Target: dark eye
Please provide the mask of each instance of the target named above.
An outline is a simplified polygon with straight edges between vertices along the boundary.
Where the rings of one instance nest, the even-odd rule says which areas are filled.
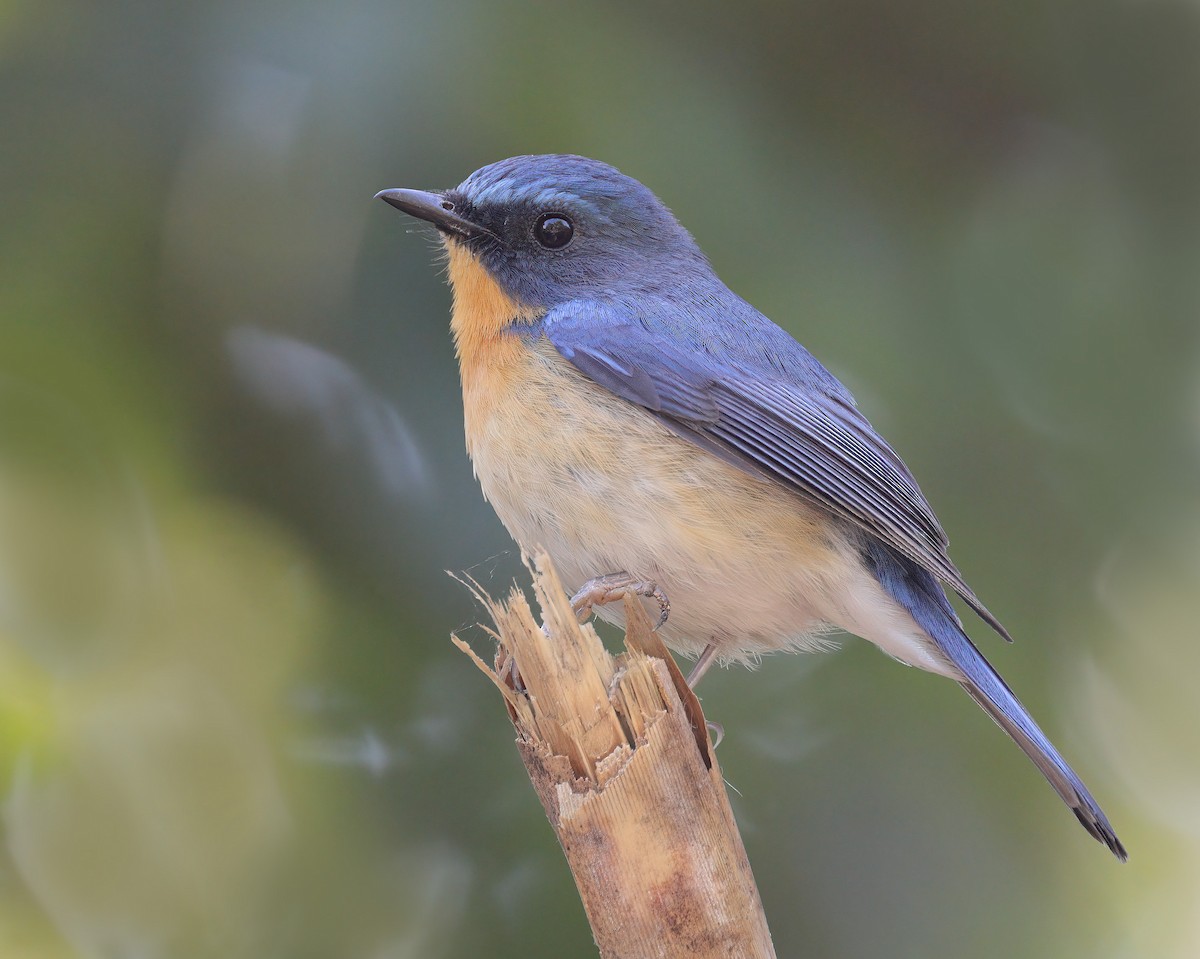
[[[573,225],[564,215],[557,213],[547,213],[540,216],[536,222],[534,232],[539,243],[549,249],[559,249],[567,245],[573,237]]]

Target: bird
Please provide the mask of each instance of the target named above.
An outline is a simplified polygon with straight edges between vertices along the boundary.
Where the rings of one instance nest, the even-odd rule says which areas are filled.
[[[452,302],[450,325],[461,377],[467,450],[484,495],[522,550],[548,552],[580,613],[620,623],[621,606],[610,601],[629,592],[658,599],[661,635],[668,648],[697,661],[687,681],[694,686],[713,663],[751,662],[767,652],[825,650],[837,629],[864,638],[900,662],[954,680],[1023,750],[1092,837],[1123,861],[1128,854],[1099,804],[968,636],[946,588],[1008,642],[1010,635],[974,593],[948,555],[948,538],[905,463],[872,427],[849,392],[801,343],[725,286],[690,233],[648,187],[603,162],[568,154],[514,156],[482,167],[448,190],[386,189],[376,197],[435,228],[445,249]]]

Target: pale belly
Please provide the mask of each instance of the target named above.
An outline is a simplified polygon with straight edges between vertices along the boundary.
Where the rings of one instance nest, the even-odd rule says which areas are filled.
[[[670,647],[694,656],[712,641],[725,661],[785,648],[821,648],[821,633],[834,624],[855,628],[854,595],[864,574],[852,537],[798,496],[770,482],[745,473],[680,438],[643,411],[591,383],[543,342],[525,351],[502,376],[490,376],[487,390],[467,390],[467,443],[484,493],[511,534],[526,551],[545,547],[570,591],[597,576],[622,570],[657,583],[671,601],[671,615],[661,634]],[[619,619],[619,603],[596,611],[604,618]]]

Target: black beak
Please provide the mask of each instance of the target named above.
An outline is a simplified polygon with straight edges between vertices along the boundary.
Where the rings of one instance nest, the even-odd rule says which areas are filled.
[[[387,189],[376,194],[376,198],[384,201],[402,212],[431,223],[441,231],[466,239],[487,235],[491,235],[490,231],[457,214],[454,210],[454,204],[442,194],[408,189]]]

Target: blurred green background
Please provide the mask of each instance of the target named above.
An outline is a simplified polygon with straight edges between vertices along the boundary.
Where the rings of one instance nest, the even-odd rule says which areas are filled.
[[[44,2],[0,0],[0,930],[0,956],[266,959],[593,955],[589,933],[563,861],[523,772],[497,695],[447,637],[460,629],[486,654],[477,605],[444,570],[467,571],[497,593],[524,576],[509,540],[477,492],[465,457],[445,290],[429,234],[370,197],[382,187],[450,187],[480,165],[520,152],[579,152],[606,160],[648,184],[679,214],[732,287],[798,336],[840,377],[911,465],[951,535],[957,564],[1019,640],[1011,649],[976,628],[981,644],[1100,798],[1133,856],[1122,868],[1085,835],[1021,755],[952,684],[902,669],[857,640],[833,656],[771,658],[757,671],[716,671],[703,686],[706,711],[728,731],[720,754],[781,957],[1193,957],[1200,954],[1200,514],[1196,442],[1200,425],[1200,7],[1187,2],[910,2],[578,3]]]

